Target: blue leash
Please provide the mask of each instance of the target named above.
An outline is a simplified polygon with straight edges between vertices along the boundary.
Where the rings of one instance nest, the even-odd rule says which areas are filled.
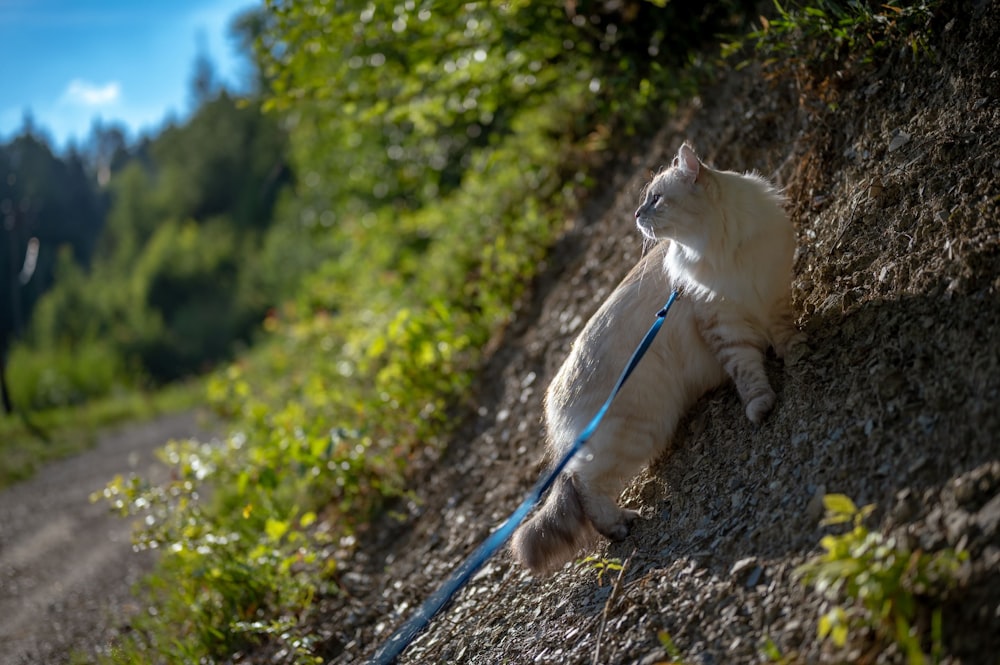
[[[426,626],[436,614],[490,557],[504,544],[574,456],[594,433],[623,385],[648,349],[661,327],[669,310],[678,296],[678,291],[674,290],[663,308],[657,312],[655,321],[633,354],[607,400],[587,426],[577,437],[570,448],[559,461],[534,487],[525,499],[506,521],[495,531],[470,555],[459,566],[445,583],[398,629],[381,646],[370,661],[368,665],[390,665]]]

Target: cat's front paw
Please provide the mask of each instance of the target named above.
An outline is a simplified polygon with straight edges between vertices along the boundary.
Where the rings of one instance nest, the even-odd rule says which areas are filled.
[[[622,509],[620,512],[619,520],[609,525],[595,526],[600,533],[611,541],[618,542],[626,539],[631,531],[631,525],[640,516],[638,511]]]
[[[748,418],[754,424],[759,425],[774,407],[776,400],[776,395],[771,389],[766,392],[758,395],[752,399],[746,404],[745,411]]]

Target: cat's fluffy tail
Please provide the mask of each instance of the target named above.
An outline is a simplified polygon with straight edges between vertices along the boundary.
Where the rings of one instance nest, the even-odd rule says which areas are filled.
[[[565,474],[561,474],[556,480],[540,510],[514,533],[510,549],[514,559],[538,576],[553,572],[572,559],[576,552],[595,538],[596,534],[585,513],[581,499],[571,479]]]

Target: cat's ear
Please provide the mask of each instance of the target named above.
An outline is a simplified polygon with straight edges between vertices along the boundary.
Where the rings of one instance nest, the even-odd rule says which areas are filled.
[[[691,183],[697,182],[701,166],[699,159],[692,148],[688,143],[683,143],[674,161],[680,168],[682,172]]]

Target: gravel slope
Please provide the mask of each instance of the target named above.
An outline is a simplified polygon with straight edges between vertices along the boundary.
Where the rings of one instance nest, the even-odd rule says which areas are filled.
[[[448,450],[414,485],[414,500],[397,507],[406,519],[376,524],[344,557],[342,595],[325,599],[315,620],[328,662],[351,663],[364,660],[492,529],[509,515],[541,472],[541,396],[577,332],[644,250],[631,218],[643,184],[688,138],[708,162],[723,169],[758,170],[786,187],[799,241],[793,297],[809,345],[793,367],[773,361],[768,369],[780,398],[776,410],[760,429],[748,425],[733,389],[721,389],[705,398],[682,425],[673,450],[624,492],[625,504],[644,514],[627,541],[590,552],[625,562],[624,573],[603,575],[591,564],[572,565],[548,579],[535,579],[513,566],[506,555],[494,558],[401,658],[403,663],[653,663],[668,658],[659,636],[667,632],[687,663],[758,663],[767,638],[792,662],[902,662],[901,654],[876,648],[863,633],[842,653],[816,642],[816,621],[825,603],[793,580],[792,570],[818,549],[823,492],[841,492],[877,508],[870,524],[921,548],[960,547],[971,555],[945,611],[945,645],[954,662],[996,664],[1000,640],[1000,267],[1000,2],[958,2],[934,26],[933,57],[915,61],[906,53],[814,79],[795,69],[769,77],[753,67],[728,73],[663,124],[665,128],[604,182],[606,194],[595,199],[554,251],[483,375],[474,410]]]

